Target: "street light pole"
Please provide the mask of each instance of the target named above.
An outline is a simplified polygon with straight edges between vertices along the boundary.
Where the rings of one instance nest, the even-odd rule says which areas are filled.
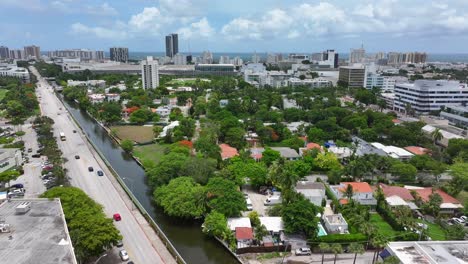
[[[93,263],[96,264],[102,259],[102,258],[107,256],[107,253],[106,253],[102,255]]]

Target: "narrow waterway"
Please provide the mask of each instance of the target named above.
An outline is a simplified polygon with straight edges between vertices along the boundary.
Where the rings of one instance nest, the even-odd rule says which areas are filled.
[[[104,129],[85,112],[79,109],[76,103],[64,102],[70,112],[94,144],[106,158],[113,168],[124,181],[142,205],[161,228],[182,256],[187,263],[201,264],[230,263],[238,263],[232,255],[221,245],[217,241],[206,236],[201,231],[200,222],[186,222],[171,218],[164,214],[162,210],[153,205],[151,199],[151,192],[145,181],[145,172],[139,165],[112,140]]]

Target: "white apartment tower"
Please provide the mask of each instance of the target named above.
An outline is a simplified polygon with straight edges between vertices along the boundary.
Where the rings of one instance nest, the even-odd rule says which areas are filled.
[[[363,61],[365,57],[365,50],[363,46],[362,44],[360,49],[351,49],[350,56],[350,62],[351,64],[355,63],[359,63],[363,62]]]
[[[187,56],[183,54],[179,53],[177,54],[173,57],[174,66],[175,65],[187,65]]]
[[[152,56],[148,56],[146,60],[141,61],[141,63],[142,85],[143,89],[154,89],[158,87],[159,85],[159,69],[158,61],[154,60]]]

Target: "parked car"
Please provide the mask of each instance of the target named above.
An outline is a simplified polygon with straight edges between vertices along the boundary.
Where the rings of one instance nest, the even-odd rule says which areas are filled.
[[[250,198],[246,198],[246,202],[247,208],[248,211],[252,211],[253,210],[253,206]]]
[[[123,262],[124,261],[129,260],[129,257],[127,252],[125,251],[127,250],[120,250],[119,255]]]
[[[282,201],[281,196],[274,196],[267,198],[264,203],[265,206],[272,205],[280,204]]]
[[[113,219],[116,221],[121,221],[121,215],[119,213],[115,213],[113,216]]]
[[[73,129],[73,133],[76,133],[78,131],[74,130]]]
[[[91,166],[89,167],[88,168],[89,173],[90,172],[94,171],[93,167]]]
[[[14,189],[15,188],[20,189],[24,188],[24,185],[20,183],[15,184],[11,185],[11,187],[9,188]]]
[[[298,256],[310,256],[311,254],[311,249],[309,248],[299,248],[295,250],[295,255]]]
[[[9,195],[16,196],[24,196],[24,192],[23,189],[13,189],[15,190],[10,190],[9,193]]]
[[[123,247],[123,243],[120,239],[118,242],[117,240],[116,246],[120,248],[121,247]]]
[[[28,148],[27,152],[28,150],[28,153],[31,153],[33,151],[32,148]]]
[[[80,159],[80,156],[79,155],[75,155],[75,159]]]
[[[40,158],[41,155],[39,154],[34,154],[30,157],[35,158]]]
[[[466,222],[468,222],[468,217],[464,215],[462,216],[458,217]]]
[[[457,224],[464,224],[464,221],[458,218],[455,218],[455,217],[451,219],[452,221],[453,222]]]
[[[102,176],[105,174],[100,170],[98,170],[97,173],[98,176]]]

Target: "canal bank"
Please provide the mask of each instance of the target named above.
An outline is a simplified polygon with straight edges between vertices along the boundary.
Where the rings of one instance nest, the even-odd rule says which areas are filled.
[[[146,178],[144,170],[137,164],[133,157],[121,149],[108,134],[106,130],[85,112],[78,108],[76,104],[64,101],[64,103],[71,114],[81,128],[86,134],[89,140],[105,159],[116,173],[118,177],[135,197],[148,214],[159,226],[163,232],[172,243],[187,263],[211,263],[209,264],[222,263],[233,264],[238,262],[226,249],[215,240],[204,235],[200,229],[201,222],[183,221],[169,217],[163,213],[162,209],[156,208],[152,202],[152,194],[150,189],[146,183]]]

